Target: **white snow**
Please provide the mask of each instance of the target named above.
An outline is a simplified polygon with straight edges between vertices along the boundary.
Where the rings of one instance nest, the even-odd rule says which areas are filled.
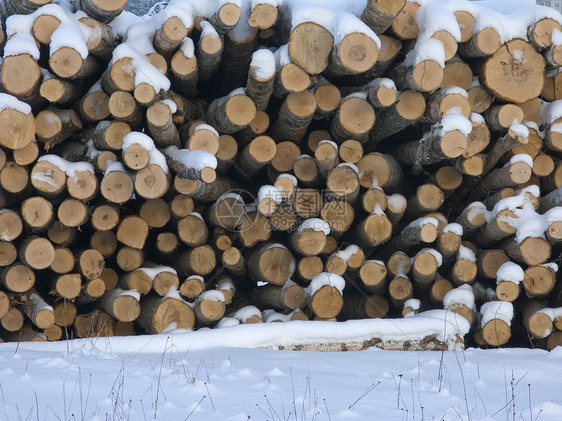
[[[139,132],[131,132],[124,136],[123,141],[122,150],[126,151],[131,145],[136,144],[140,145],[148,152],[149,156],[149,164],[157,165],[167,174],[169,173],[169,169],[166,160],[165,156],[158,150],[154,144],[153,140],[147,135],[143,133]]]
[[[459,43],[461,39],[461,32],[459,26],[453,13],[445,7],[443,7],[443,2],[436,1],[425,5],[419,9],[416,15],[416,22],[418,25],[420,35],[429,37],[439,31],[447,31]]]
[[[529,237],[541,238],[545,238],[545,233],[548,228],[548,224],[547,220],[544,216],[537,213],[531,205],[525,205],[522,210],[516,211],[517,218],[516,226],[517,230],[516,235],[516,240],[518,244]]]
[[[538,311],[539,313],[543,313],[547,315],[553,322],[557,319],[562,317],[562,307],[558,307],[560,308],[544,308]]]
[[[552,45],[554,46],[558,46],[562,45],[562,32],[556,29],[554,29],[551,36]]]
[[[410,419],[422,419],[422,406],[425,419],[474,420],[511,419],[515,410],[517,420],[559,421],[562,417],[562,405],[559,394],[559,380],[562,376],[562,348],[549,353],[539,349],[469,349],[461,353],[433,351],[415,352],[384,351],[374,348],[359,352],[298,352],[255,348],[273,340],[278,344],[297,343],[302,338],[312,343],[331,338],[336,333],[355,341],[367,340],[392,329],[411,340],[419,336],[410,333],[422,325],[426,333],[447,328],[452,340],[457,329],[454,321],[467,324],[461,317],[441,310],[447,317],[420,315],[397,320],[392,324],[385,320],[352,321],[341,324],[329,322],[294,322],[235,326],[224,329],[182,333],[172,330],[164,334],[138,337],[93,338],[53,343],[0,343],[0,369],[4,399],[2,407],[3,420],[18,420],[21,414],[38,414],[41,420],[82,418],[91,421],[125,418],[130,413],[130,419],[183,420],[192,412],[188,420],[223,421],[271,420],[290,419],[328,421],[355,419],[401,420],[407,409]],[[513,374],[515,407],[511,403],[511,378]],[[294,408],[299,414],[293,417]],[[367,333],[360,333],[367,326]]]
[[[460,95],[467,99],[468,99],[468,95],[467,91],[457,86],[450,86],[443,88],[440,92],[444,95],[454,95],[452,94]]]
[[[340,258],[345,262],[347,263],[347,262],[352,256],[360,251],[360,248],[356,245],[353,244],[348,246],[344,249],[338,250],[334,255]]]
[[[476,3],[480,9],[475,27],[475,30],[488,26],[497,30],[500,35],[502,44],[512,39],[517,38],[528,40],[527,33],[529,27],[543,18],[550,18],[555,20],[562,24],[562,16],[555,10],[551,8],[520,1],[515,2],[507,0],[495,0],[491,1],[480,1]]]
[[[424,61],[429,60],[435,61],[437,63],[442,67],[444,67],[445,61],[445,54],[442,42],[428,37],[422,37],[417,39],[415,47],[407,54],[404,63],[407,66],[416,66]]]
[[[282,322],[286,322],[290,321],[290,315],[286,315],[281,313],[279,313],[272,309],[267,309],[262,312],[262,318],[265,323]]]
[[[460,260],[467,260],[472,262],[476,262],[476,257],[474,252],[469,248],[461,244],[458,251],[457,255],[457,259]]]
[[[562,221],[562,207],[558,206],[552,208],[543,215],[546,219],[547,224],[549,225],[555,222],[557,222]]]
[[[355,33],[363,34],[372,39],[376,44],[378,49],[382,48],[380,40],[373,30],[368,27],[364,22],[354,15],[350,13],[344,13],[339,15],[336,19],[335,33],[333,33],[334,37],[334,45],[339,45],[347,35]]]
[[[194,216],[203,222],[205,222],[205,221],[202,215],[198,212],[191,212],[187,215],[192,216]]]
[[[284,174],[280,174],[277,178],[277,180],[284,178],[288,178],[292,182],[294,186],[297,186],[298,182],[297,178],[294,175],[286,173],[282,173]]]
[[[167,266],[157,266],[150,268],[146,267],[142,267],[137,270],[139,270],[145,273],[150,279],[154,280],[155,277],[161,273],[165,272],[169,272],[174,274],[177,275],[177,271],[171,267]]]
[[[144,18],[133,13],[123,10],[120,14],[108,23],[108,24],[112,29],[114,36],[124,39],[126,37],[127,31],[131,26],[144,22],[145,20]]]
[[[407,202],[406,198],[401,194],[391,194],[393,195],[387,196],[387,206],[393,210],[405,209]]]
[[[70,162],[56,155],[50,154],[39,157],[38,162],[46,161],[57,167],[62,171],[70,178],[75,178],[76,172],[89,172],[94,173],[94,169],[93,165],[87,162]]]
[[[326,285],[333,287],[339,290],[339,292],[343,294],[343,290],[345,287],[345,280],[339,275],[327,272],[322,272],[314,277],[311,281],[308,287],[305,289],[307,297],[311,297],[313,295],[321,288]]]
[[[82,33],[80,29],[76,23],[66,22],[62,22],[56,30],[51,34],[50,55],[53,55],[55,52],[64,47],[69,47],[77,51],[83,59],[86,59],[88,55],[88,49]]]
[[[106,169],[104,173],[104,176],[112,172],[117,171],[121,172],[128,173],[128,172],[125,167],[121,162],[108,161],[108,163]]]
[[[533,159],[530,155],[526,154],[515,154],[505,166],[510,166],[518,162],[523,162],[527,164],[530,168],[533,168],[533,163],[534,163]]]
[[[541,121],[539,125],[545,125],[543,124],[549,125],[553,123],[560,118],[562,118],[562,100],[557,100],[550,103],[546,102],[542,105],[540,112]]]
[[[404,308],[408,307],[413,309],[414,310],[419,310],[419,309],[421,305],[421,301],[418,299],[413,298],[405,301],[404,306]]]
[[[229,317],[225,316],[217,323],[216,328],[223,328],[235,326],[240,325],[240,320],[237,319],[233,317]]]
[[[239,2],[240,12],[240,18],[237,24],[234,28],[229,31],[229,37],[238,42],[243,42],[250,39],[254,36],[257,31],[249,25],[248,20],[250,12],[250,7],[249,2],[245,1],[243,2]],[[234,3],[236,2],[230,1],[228,3]]]
[[[539,126],[538,126],[537,122],[531,121],[524,121],[523,124],[529,129],[531,129],[535,131],[538,136],[542,139],[544,139],[545,135],[545,132],[540,130]]]
[[[451,308],[452,305],[457,304],[461,304],[465,306],[472,311],[475,312],[476,310],[474,293],[471,285],[464,284],[446,293],[443,299],[443,305],[445,309]]]
[[[357,91],[349,94],[341,99],[341,103],[342,103],[351,98],[358,98],[362,99],[366,101],[367,99],[368,93],[365,91]]]
[[[278,7],[283,5],[283,0],[251,0],[251,9],[253,10],[256,6],[261,4],[270,5],[274,7]]]
[[[243,200],[242,196],[235,192],[227,192],[220,196],[218,200],[217,198],[217,203],[223,200],[228,199],[234,199],[234,200],[242,203],[243,204],[245,203],[244,198]]]
[[[520,266],[515,263],[511,262],[506,262],[499,267],[496,274],[497,284],[504,281],[511,282],[518,285],[524,280],[524,271]]]
[[[117,287],[110,291],[106,292],[106,296],[107,295],[113,298],[116,298],[120,296],[130,296],[134,297],[137,301],[140,301],[140,293],[139,293],[134,289],[130,290],[126,289],[122,289]]]
[[[380,204],[377,203],[374,208],[371,214],[373,214],[381,216],[385,215],[384,211],[380,205]]]
[[[482,316],[481,321],[481,327],[483,327],[490,321],[494,319],[499,319],[505,322],[510,327],[514,311],[512,303],[507,301],[492,301],[483,304],[480,309],[480,312]]]
[[[15,97],[9,94],[4,93],[0,93],[0,113],[7,108],[16,110],[24,114],[29,115],[32,111],[31,106],[24,102],[19,100]]]
[[[395,83],[392,79],[386,78],[376,78],[363,87],[364,90],[377,89],[381,88],[379,87],[384,87],[390,90],[395,90],[393,91],[397,92],[397,89]]]
[[[443,260],[442,255],[436,250],[432,248],[422,248],[412,259],[413,262],[417,256],[424,253],[428,253],[434,256],[436,260],[438,267],[442,266]]]
[[[276,204],[280,204],[282,202],[283,198],[281,190],[274,186],[270,185],[262,185],[258,192],[258,204],[267,198],[273,199]]]
[[[437,230],[439,223],[437,219],[433,217],[421,217],[411,222],[408,226],[409,227],[421,229],[424,226],[429,224],[433,225]]]
[[[274,52],[274,54],[276,62],[276,71],[280,71],[284,66],[292,62],[292,61],[289,54],[288,44],[285,44],[281,46]]]
[[[219,35],[213,26],[209,22],[204,20],[200,22],[201,32],[200,39],[202,39],[207,36],[212,39],[217,38],[219,38]]]
[[[462,237],[463,233],[463,228],[460,224],[456,223],[450,223],[446,225],[445,226],[441,232],[443,233],[447,233],[449,232],[453,233],[458,236]]]
[[[557,133],[562,133],[562,123],[555,123],[551,125],[548,130],[552,133],[552,132]]]
[[[470,120],[465,117],[461,114],[457,113],[446,113],[440,122],[436,124],[441,126],[440,135],[442,136],[446,133],[451,131],[458,130],[466,136],[470,135],[472,131],[472,124]]]
[[[472,123],[477,124],[485,124],[485,120],[483,116],[477,113],[471,113],[470,119]]]
[[[326,7],[321,7],[317,6],[312,2],[307,2],[292,1],[283,3],[290,7],[291,15],[291,27],[295,27],[300,24],[306,22],[313,22],[321,26],[333,34],[335,33],[336,22],[339,17],[334,11],[329,9]]]
[[[528,127],[523,124],[518,123],[515,119],[511,125],[509,129],[511,131],[518,137],[527,138],[529,137],[529,131]]]
[[[551,262],[552,263],[547,263],[539,265],[540,266],[547,268],[553,271],[553,272],[557,272],[559,268],[558,264]]]
[[[186,280],[195,278],[200,280],[202,281],[205,279],[202,276],[198,275],[189,275],[186,279]]]
[[[222,302],[226,301],[225,300],[224,294],[220,291],[216,290],[206,290],[208,291],[204,291],[197,299],[197,302],[200,302],[204,300],[209,301]]]
[[[540,188],[535,185],[530,185],[520,190],[516,196],[509,197],[499,200],[494,206],[493,210],[489,212],[486,212],[486,218],[488,222],[492,219],[495,218],[498,213],[505,209],[508,209],[514,212],[527,206],[532,206],[532,204],[530,203],[528,195],[536,197],[540,197]]]
[[[265,80],[270,78],[275,75],[276,70],[275,57],[271,51],[267,49],[259,49],[252,54],[252,59],[250,65],[250,67],[254,68],[256,77],[259,79]]]
[[[125,135],[123,139],[122,150],[124,152],[131,146],[136,144],[141,146],[148,151],[152,150],[155,146],[153,140],[147,135],[143,133],[139,132],[131,132]],[[99,123],[98,126],[99,129]]]
[[[40,182],[46,183],[54,187],[58,187],[57,183],[55,183],[52,177],[52,172],[53,171],[49,170],[45,172],[36,172],[32,173],[31,178],[32,180],[36,180]]]
[[[164,99],[160,101],[160,102],[166,105],[167,105],[170,110],[171,113],[173,114],[177,112],[177,105],[175,101],[171,99]]]
[[[468,219],[472,219],[473,218],[479,214],[485,214],[487,213],[487,209],[485,205],[481,202],[472,202],[464,209],[467,210],[467,215]]]
[[[229,98],[230,98],[237,95],[246,95],[245,89],[244,87],[240,87],[231,91],[227,96]]]
[[[262,315],[260,311],[257,307],[253,306],[249,305],[251,306],[246,306],[236,311],[232,316],[234,318],[238,320],[242,323],[246,323],[246,321],[252,317],[256,316],[260,318],[261,320]]]
[[[282,291],[286,291],[289,287],[298,286],[300,285],[298,284],[291,279],[289,279],[281,286]],[[265,284],[268,285],[268,283]]]
[[[334,141],[330,140],[322,140],[318,142],[318,146],[320,146],[322,144],[330,144],[336,151],[338,150],[338,146]]]
[[[5,58],[9,56],[15,56],[23,54],[28,54],[36,60],[39,60],[40,54],[34,39],[33,36],[27,33],[20,33],[18,32],[11,38],[7,41],[4,47],[4,53],[3,57]]]
[[[187,59],[192,58],[195,56],[195,47],[193,41],[190,37],[186,37],[181,43],[179,47],[179,48]]]
[[[355,171],[358,175],[359,174],[359,170],[357,166],[357,165],[354,164],[349,162],[345,162],[337,165],[336,168],[341,167],[348,167]]]
[[[193,133],[194,133],[200,130],[204,130],[209,131],[214,134],[218,139],[219,135],[219,134],[215,128],[208,124],[199,124],[194,128]]]
[[[174,286],[170,286],[168,291],[163,298],[164,299],[172,298],[180,301],[185,302],[181,297],[179,292]]]
[[[303,221],[296,232],[300,234],[304,231],[310,230],[319,231],[323,232],[326,236],[330,234],[330,228],[329,223],[319,218],[310,218]]]
[[[180,149],[175,146],[169,146],[164,151],[165,155],[172,159],[181,163],[188,168],[192,168],[198,171],[208,168],[216,169],[217,165],[217,161],[216,157],[207,151],[199,150],[192,151],[187,149]]]

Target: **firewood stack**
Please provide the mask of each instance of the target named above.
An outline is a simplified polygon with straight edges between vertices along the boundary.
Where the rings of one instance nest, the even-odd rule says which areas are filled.
[[[498,2],[377,0],[317,3],[298,0],[172,1],[158,12],[140,18],[123,10],[126,0],[80,0],[52,3],[48,0],[8,0],[2,3],[3,18],[0,111],[0,338],[6,341],[159,333],[172,327],[189,329],[296,320],[339,320],[410,316],[424,310],[444,308],[464,316],[472,326],[470,344],[493,346],[529,344],[551,348],[562,344],[562,290],[556,262],[562,240],[562,81],[562,16],[551,9],[526,3]]]

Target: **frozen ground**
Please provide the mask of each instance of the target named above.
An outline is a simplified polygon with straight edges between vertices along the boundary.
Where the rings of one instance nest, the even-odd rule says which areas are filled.
[[[470,350],[454,352],[403,352],[369,349],[364,351],[328,353],[283,351],[232,346],[232,338],[249,333],[243,325],[222,329],[230,346],[220,346],[214,333],[193,332],[123,338],[103,338],[52,343],[0,343],[0,420],[170,420],[272,420],[413,420],[562,420],[562,348],[549,352],[526,349]]]

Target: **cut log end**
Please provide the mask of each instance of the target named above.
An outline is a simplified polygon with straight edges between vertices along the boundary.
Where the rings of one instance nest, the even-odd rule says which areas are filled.
[[[503,345],[507,343],[511,337],[511,329],[509,325],[504,321],[499,319],[491,319],[482,329],[482,336],[484,340],[487,344],[491,346],[498,347]]]
[[[339,290],[329,285],[324,285],[313,295],[308,304],[316,316],[322,319],[330,319],[337,316],[341,311],[343,307],[343,298]]]
[[[248,23],[250,27],[255,28],[261,30],[266,30],[272,27],[277,21],[278,16],[278,12],[277,7],[270,4],[264,4],[257,4],[252,10],[248,18]]]
[[[475,19],[473,15],[466,11],[460,10],[454,12],[455,19],[456,19],[458,24],[461,31],[461,37],[460,42],[468,42],[473,35],[473,28],[475,23]]]
[[[500,281],[496,286],[496,295],[500,301],[514,302],[519,295],[520,291],[519,285],[512,282],[506,281]]]
[[[229,120],[236,125],[241,126],[247,126],[253,121],[256,115],[256,108],[252,99],[245,95],[235,95],[227,101],[226,108],[226,115]]]
[[[20,149],[26,147],[32,140],[36,131],[36,127],[35,120],[32,114],[25,114],[15,109],[5,108],[0,113],[0,136],[0,145],[10,149]]]
[[[522,241],[519,245],[519,251],[521,256],[525,263],[531,266],[535,266],[541,264],[546,263],[550,257],[551,253],[551,246],[549,242],[544,239],[539,237],[528,237]]]
[[[343,101],[344,102],[340,105],[339,114],[339,122],[346,131],[353,135],[360,135],[371,129],[375,122],[375,112],[368,102],[360,98],[353,97]]]
[[[420,5],[416,3],[411,1],[407,1],[404,7],[393,22],[391,26],[393,32],[401,39],[413,39],[417,37],[419,30],[418,26],[416,22],[416,15]]]
[[[536,22],[530,31],[530,37],[532,41],[537,47],[541,49],[550,47],[552,44],[552,34],[555,30],[559,31],[562,29],[559,22],[551,18],[544,18]]]
[[[373,67],[378,57],[378,47],[372,38],[364,34],[356,32],[351,33],[346,35],[338,46],[338,58],[342,65],[349,71],[355,73],[361,73],[366,71]]]
[[[315,75],[320,73],[325,70],[328,64],[328,59],[332,49],[334,39],[330,32],[319,24],[312,22],[304,22],[292,29],[289,41],[289,54],[293,62],[310,74]]]
[[[425,92],[432,92],[440,87],[443,77],[443,69],[440,64],[433,60],[425,60],[415,66],[412,72],[412,77],[415,84],[420,91]]]
[[[506,43],[495,52],[486,62],[483,69],[483,82],[493,94],[504,100],[517,103],[524,102],[540,95],[544,84],[544,77],[545,59],[528,43],[520,39],[516,39]]]
[[[78,51],[70,47],[63,47],[52,53],[49,59],[49,65],[54,73],[63,78],[72,78],[78,76],[84,65],[86,63]]]

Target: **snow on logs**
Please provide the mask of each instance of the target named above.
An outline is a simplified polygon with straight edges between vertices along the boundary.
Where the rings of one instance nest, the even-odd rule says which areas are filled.
[[[170,328],[223,327],[247,323],[412,316],[433,308],[455,313],[471,326],[470,344],[499,346],[532,340],[534,345],[550,347],[560,343],[562,301],[555,260],[562,242],[562,167],[556,154],[562,150],[562,97],[559,92],[562,18],[555,10],[519,2],[475,2],[444,0],[350,1],[250,0],[172,1],[149,16],[138,17],[123,11],[126,1],[78,0],[72,9],[62,1],[5,1],[1,10],[5,30],[1,68],[0,125],[0,340],[43,340],[133,333],[135,327],[156,334]]]

